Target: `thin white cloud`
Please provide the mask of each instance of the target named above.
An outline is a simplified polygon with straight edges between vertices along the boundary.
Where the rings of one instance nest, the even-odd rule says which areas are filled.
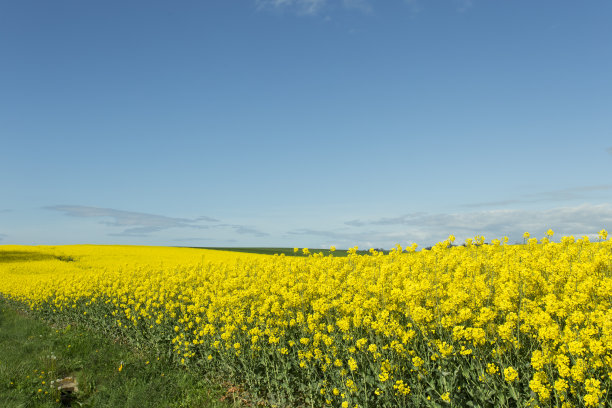
[[[269,236],[269,234],[265,232],[259,230],[255,228],[243,225],[229,224],[218,224],[213,227],[220,228],[232,228],[235,233],[243,235],[252,235],[258,237],[262,237]]]
[[[404,0],[404,2],[409,8],[413,13],[417,13],[421,11],[422,9],[422,7],[419,0]]]
[[[236,225],[232,227],[236,228],[235,229],[235,232],[239,234],[253,235],[259,237],[269,236],[268,235],[270,234],[261,231],[254,228],[243,226]]]
[[[461,13],[467,12],[469,10],[474,7],[474,0],[453,0],[448,2],[451,6],[454,5],[456,12]],[[425,8],[427,1],[419,0],[403,0],[404,4],[406,4],[412,13],[417,13],[421,11]]]
[[[372,6],[369,1],[365,0],[343,0],[343,6],[348,9],[355,9],[360,11],[364,13],[370,13],[372,10]]]
[[[343,223],[346,225],[356,227],[360,227],[365,225],[365,223],[361,221],[357,220],[350,220]]]
[[[611,156],[612,154],[612,147],[610,147],[606,150]]]
[[[209,225],[201,225],[200,222],[217,222],[218,220],[204,216],[193,219],[170,217],[153,214],[127,211],[115,209],[75,205],[57,205],[45,207],[45,209],[62,212],[65,216],[85,218],[98,218],[105,219],[102,224],[114,227],[121,227],[125,229],[119,233],[109,234],[115,236],[147,236],[152,233],[171,228],[185,228],[206,229],[210,227]]]
[[[197,248],[206,247],[216,248],[235,245],[238,241],[235,239],[229,239],[207,238],[199,238],[178,238],[171,241],[182,243],[179,246],[188,247],[193,247]]]
[[[462,207],[472,208],[479,207],[504,206],[514,204],[545,202],[558,202],[576,200],[583,200],[592,197],[592,193],[612,193],[612,185],[597,185],[593,186],[585,186],[527,194],[520,195],[516,198],[494,201],[464,204]]]
[[[603,228],[609,230],[612,226],[612,205],[608,204],[593,205],[584,204],[571,207],[560,207],[544,210],[512,210],[506,209],[450,213],[410,213],[394,217],[387,217],[358,220],[352,220],[344,223],[348,226],[333,230],[302,229],[292,231],[288,234],[324,238],[329,241],[336,240],[339,244],[351,246],[371,242],[377,247],[390,247],[398,243],[403,244],[415,242],[422,246],[427,246],[445,239],[450,234],[454,234],[460,242],[475,235],[484,235],[487,240],[508,236],[512,242],[522,242],[522,234],[526,231],[537,237],[542,237],[549,228],[553,229],[556,237],[567,235],[581,236],[586,235],[594,236]]]
[[[122,230],[108,234],[109,236],[126,237],[147,237],[154,233],[173,228],[194,229],[204,230],[228,228],[238,235],[252,235],[260,238],[270,235],[251,226],[219,223],[219,220],[207,216],[203,216],[191,219],[187,218],[169,217],[160,215],[107,208],[73,205],[58,205],[45,207],[45,209],[62,212],[65,216],[85,218],[104,219],[99,223],[110,226],[122,228]]]
[[[394,231],[388,232],[371,229],[361,231],[313,229],[304,228],[290,231],[286,234],[293,240],[296,236],[307,237],[316,237],[319,241],[322,237],[326,242],[323,246],[334,245],[338,247],[343,247],[347,248],[357,245],[361,247],[389,247],[401,242],[402,243],[406,242],[410,237],[407,233],[400,231]]]
[[[256,0],[257,7],[261,9],[269,9],[294,12],[298,14],[307,15],[316,15],[326,6],[327,0]]]
[[[323,10],[338,8],[342,8],[346,10],[358,10],[366,14],[373,12],[373,2],[369,0],[270,0],[255,0],[256,7],[261,10],[272,10],[280,12],[288,12],[303,15],[313,16],[321,14]],[[450,4],[454,4],[455,10],[459,13],[465,12],[474,7],[474,0],[453,0]],[[425,2],[420,0],[403,0],[409,11],[413,13],[417,13],[423,10]],[[331,17],[327,16],[324,18],[328,19]]]
[[[212,238],[192,237],[185,237],[181,238],[177,238],[172,240],[172,241],[177,242],[200,242],[204,241],[209,242],[216,241],[216,240]]]
[[[461,13],[468,11],[468,10],[474,6],[474,2],[471,0],[454,0],[454,2],[456,6],[456,10]]]

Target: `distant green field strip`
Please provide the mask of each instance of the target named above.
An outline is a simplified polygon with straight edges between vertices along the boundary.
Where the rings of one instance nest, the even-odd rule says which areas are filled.
[[[281,248],[259,247],[192,247],[197,248],[213,250],[231,251],[238,252],[272,255],[278,255],[283,254],[286,256],[306,256],[303,252],[302,248],[299,248],[298,252],[294,252],[294,248]],[[308,248],[310,254],[321,253],[325,256],[329,256],[331,252],[330,249],[312,249]],[[343,249],[337,249],[333,252],[333,256],[342,257],[347,256],[347,250]],[[356,252],[363,255],[369,252],[365,250],[360,250]]]

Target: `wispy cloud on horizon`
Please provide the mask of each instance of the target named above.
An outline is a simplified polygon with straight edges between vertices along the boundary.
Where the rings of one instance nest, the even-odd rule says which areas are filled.
[[[351,220],[344,222],[344,224],[349,226],[356,227],[360,227],[365,225],[366,224],[362,221],[355,219],[356,220]]]
[[[589,193],[598,192],[612,192],[612,184],[607,185],[601,185],[577,187],[571,188],[519,195],[517,198],[495,201],[464,204],[460,207],[471,208],[497,206],[501,206],[526,203],[549,202],[555,202],[575,200],[587,198]]]
[[[182,243],[190,243],[190,246],[202,246],[197,244],[202,243],[213,244],[209,247],[220,247],[224,246],[219,243],[226,244],[234,244],[239,241],[235,239],[225,239],[221,240],[214,238],[210,238],[193,237],[189,238],[176,238],[171,241]]]
[[[185,228],[206,229],[210,227],[209,225],[201,225],[200,222],[218,222],[218,220],[206,216],[198,217],[193,219],[172,217],[146,213],[127,211],[115,209],[76,205],[57,205],[44,207],[44,209],[62,212],[65,216],[85,218],[100,218],[109,220],[100,222],[102,224],[114,227],[120,227],[125,228],[119,233],[113,233],[108,235],[117,236],[146,236],[148,234],[171,228]]]
[[[355,245],[372,247],[391,246],[397,243],[403,243],[410,239],[409,235],[402,231],[379,231],[370,227],[369,229],[356,231],[355,230],[343,229],[328,230],[322,229],[313,229],[307,228],[297,229],[287,232],[287,236],[294,237],[300,236],[305,237],[316,237],[319,241],[323,241],[322,247],[333,245],[341,247],[351,247]]]
[[[214,241],[214,239],[213,238],[197,237],[181,237],[183,238],[178,238],[172,239],[172,241],[177,242],[193,242],[204,241],[208,242],[210,241]]]
[[[238,225],[234,225],[235,231],[236,233],[241,234],[254,235],[260,237],[268,236],[269,234],[258,230],[254,228],[243,226]]]
[[[252,235],[258,237],[262,237],[269,236],[269,234],[265,232],[259,230],[255,228],[243,225],[229,224],[217,224],[212,227],[221,228],[226,227],[232,229],[235,233],[243,235]]]
[[[246,225],[242,225],[222,223],[217,219],[206,216],[202,216],[195,218],[187,218],[171,217],[154,214],[88,206],[74,205],[56,205],[44,207],[45,209],[62,212],[66,216],[73,217],[103,219],[107,219],[99,223],[109,226],[123,228],[118,232],[109,233],[108,236],[125,237],[146,237],[153,233],[175,228],[181,228],[205,230],[216,229],[230,229],[236,234],[260,237],[267,236],[267,233]]]
[[[507,236],[514,240],[520,240],[523,232],[527,231],[536,234],[542,233],[551,227],[558,235],[585,235],[596,236],[598,231],[604,228],[612,228],[612,205],[608,204],[591,205],[590,203],[572,207],[561,207],[544,210],[511,210],[505,209],[495,210],[449,213],[428,213],[422,212],[410,213],[394,217],[384,217],[361,220],[357,219],[343,223],[350,228],[333,231],[309,230],[299,230],[291,232],[304,235],[323,236],[327,235],[330,239],[338,239],[349,245],[352,238],[354,244],[367,240],[389,246],[399,243],[414,242],[428,245],[444,239],[450,234],[455,234],[459,240],[483,234],[488,240]]]
[[[548,228],[555,230],[555,237],[569,235],[594,237],[602,228],[612,230],[612,203],[557,207],[543,210],[525,209],[504,209],[461,211],[449,213],[412,212],[390,217],[363,217],[347,220],[343,224],[332,226],[307,223],[270,234],[252,226],[219,222],[211,217],[182,218],[104,208],[70,205],[45,207],[46,209],[60,212],[69,217],[98,219],[101,224],[117,228],[110,236],[131,237],[145,237],[155,233],[160,238],[167,229],[184,229],[183,236],[165,237],[176,242],[209,243],[216,246],[242,241],[238,236],[250,236],[255,238],[250,245],[257,246],[260,238],[266,237],[267,245],[279,245],[274,242],[313,242],[341,247],[359,246],[364,247],[388,248],[396,244],[406,245],[415,242],[421,246],[431,245],[444,239],[450,234],[454,234],[460,243],[466,238],[483,235],[489,240],[508,236],[512,242],[520,242],[526,230],[534,236],[543,235]],[[193,237],[192,233],[185,233],[186,229],[206,231],[201,237]],[[0,234],[0,239],[6,235]]]

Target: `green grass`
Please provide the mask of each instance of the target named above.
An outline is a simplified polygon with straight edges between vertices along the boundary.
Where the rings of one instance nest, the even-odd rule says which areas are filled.
[[[302,251],[302,248],[296,253],[293,248],[280,248],[258,247],[196,247],[194,248],[217,250],[252,253],[269,255],[282,254],[286,256],[305,256]],[[328,249],[309,249],[310,254],[319,253],[323,253],[324,256],[327,256],[332,252]],[[348,250],[341,249],[337,249],[333,252],[333,256],[340,257],[346,257]],[[367,250],[358,250],[357,254],[366,254],[370,252]],[[385,250],[384,253],[388,253],[388,250]]]
[[[93,332],[74,326],[54,327],[33,317],[0,297],[0,407],[6,408],[29,407],[132,407],[136,408],[155,407],[213,407],[224,408],[245,406],[229,392],[225,398],[225,391],[230,386],[212,385],[203,375],[185,370],[162,357],[158,359],[151,351],[140,350]],[[73,376],[78,384],[78,390],[70,402],[66,396],[62,399],[54,380]]]

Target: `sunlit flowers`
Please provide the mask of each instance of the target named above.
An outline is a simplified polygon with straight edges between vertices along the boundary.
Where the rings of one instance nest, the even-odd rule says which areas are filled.
[[[510,382],[511,382],[515,381],[518,377],[518,372],[512,367],[508,367],[504,369],[504,377],[505,381]]]
[[[481,235],[466,240],[466,246],[453,246],[454,236],[421,252],[416,244],[358,255],[356,246],[348,250],[348,258],[336,253],[295,248],[291,257],[271,256],[180,248],[70,246],[66,247],[0,247],[0,251],[21,251],[29,262],[0,262],[0,295],[25,305],[46,320],[75,323],[171,353],[177,363],[200,368],[255,387],[253,394],[271,393],[286,405],[411,407],[416,406],[465,406],[480,388],[496,391],[475,405],[598,407],[606,404],[607,390],[612,389],[612,320],[612,243],[603,229],[597,239],[563,237],[554,243],[551,229],[541,236],[524,235],[526,245],[508,245],[508,237],[487,241]],[[113,366],[121,373],[124,363]]]

